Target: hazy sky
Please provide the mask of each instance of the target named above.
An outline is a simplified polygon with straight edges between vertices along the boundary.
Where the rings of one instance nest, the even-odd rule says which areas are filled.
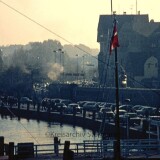
[[[55,39],[59,40],[63,44],[68,43],[53,34],[12,10],[2,3],[3,2],[7,4],[15,9],[39,23],[49,29],[53,32],[67,40],[73,44],[77,44],[81,43],[86,45],[92,48],[99,48],[99,44],[96,42],[97,38],[97,30],[99,15],[104,14],[111,14],[110,4],[111,0],[4,0],[0,1],[0,45],[19,44],[26,44],[30,41],[41,41],[49,39]],[[137,10],[141,12],[141,14],[149,14],[149,18],[156,21],[160,21],[160,13],[159,8],[160,4],[160,0],[137,0]],[[125,11],[129,14],[136,14],[136,0],[113,0],[113,9],[117,14],[121,14]]]

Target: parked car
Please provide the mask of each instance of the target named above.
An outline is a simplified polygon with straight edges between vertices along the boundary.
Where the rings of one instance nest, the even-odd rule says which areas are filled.
[[[132,111],[134,112],[138,112],[136,111],[141,109],[142,107],[143,109],[143,105],[136,105],[132,107]]]
[[[43,100],[42,98],[41,105],[43,110],[47,110],[50,105],[50,99],[48,98],[44,98]]]
[[[30,98],[26,97],[21,97],[20,102],[21,103],[23,104],[32,103],[32,100]]]
[[[126,110],[127,112],[131,112],[132,110],[132,105],[122,105],[118,107],[120,108],[118,109],[122,110]]]
[[[127,123],[127,118],[129,118],[128,121],[130,122],[128,122],[130,126],[139,125],[140,125],[142,119],[135,113],[133,112],[129,112],[125,113],[124,117],[126,120]]]
[[[119,115],[120,123],[125,123],[124,119],[124,115],[128,112],[125,110],[119,110]],[[114,112],[115,116],[114,119],[115,121],[116,115],[116,109]]]
[[[99,108],[96,102],[86,102],[83,106],[83,110],[90,111],[98,111],[99,109]]]
[[[52,98],[54,99],[50,99],[56,103],[60,103],[61,99],[57,98]]]
[[[98,113],[98,118],[103,119],[105,116],[105,118],[110,120],[114,118],[114,114],[110,108],[101,108],[99,112]]]
[[[83,107],[84,104],[88,102],[89,101],[79,101],[77,102],[81,108],[82,107]]]
[[[60,102],[58,103],[64,103],[67,107],[68,105],[68,104],[72,103],[72,101],[68,99],[60,99]]]
[[[67,107],[68,106],[63,103],[58,103],[53,107],[55,108],[51,110],[59,112],[61,111],[64,112],[66,109]]]
[[[119,112],[119,116],[121,117],[125,115],[126,112],[127,114],[127,111],[125,110],[120,109]],[[116,114],[116,109],[114,112],[115,116]]]
[[[18,103],[18,99],[16,97],[12,96],[9,96],[8,95],[7,100],[8,105],[13,106],[13,105],[17,105]]]
[[[155,114],[156,110],[156,108],[154,107],[147,106],[143,106],[141,109],[136,111],[138,115],[145,116],[147,117]]]
[[[82,108],[78,105],[80,104],[74,103],[69,104],[67,107],[66,107],[64,112],[67,113],[73,113],[74,111],[75,108],[75,112],[78,113],[82,113]]]

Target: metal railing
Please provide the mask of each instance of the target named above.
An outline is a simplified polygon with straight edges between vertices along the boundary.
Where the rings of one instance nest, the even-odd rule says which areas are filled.
[[[77,157],[79,156],[84,157],[95,157],[99,158],[101,157],[105,158],[107,157],[112,158],[114,155],[114,140],[102,140],[104,141],[98,140],[87,140],[89,141],[85,141],[82,143],[70,143],[70,151],[71,149],[74,153],[74,156]],[[126,157],[131,157],[135,156],[139,157],[143,157],[147,158],[151,156],[158,155],[159,155],[160,158],[160,141],[158,141],[155,139],[149,139],[151,140],[143,139],[131,139],[127,140],[121,140],[121,156]],[[46,144],[38,145],[40,144],[32,146],[34,147],[34,156],[37,157],[40,155],[44,154],[53,155],[55,154],[55,144]],[[64,143],[59,143],[61,144],[57,144],[58,148],[58,154],[61,155],[63,154],[64,147]],[[18,153],[18,146],[15,146],[15,155],[19,154]]]

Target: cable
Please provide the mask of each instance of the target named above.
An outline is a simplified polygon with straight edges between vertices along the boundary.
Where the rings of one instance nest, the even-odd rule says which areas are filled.
[[[39,143],[35,138],[25,126],[19,121],[19,122],[21,125],[27,132],[37,143],[38,145]],[[16,118],[16,115],[9,109],[10,108],[6,106],[7,110],[12,114],[13,118]]]
[[[27,132],[29,134],[34,141],[35,139],[35,141],[39,146],[40,144],[36,139],[26,127],[19,121],[17,122],[20,123],[20,124]],[[11,113],[13,117],[16,117],[16,115],[9,109],[10,108],[6,106],[7,110]],[[48,157],[51,159],[52,159],[51,155],[49,153]],[[43,145],[42,147],[44,149],[45,149]]]

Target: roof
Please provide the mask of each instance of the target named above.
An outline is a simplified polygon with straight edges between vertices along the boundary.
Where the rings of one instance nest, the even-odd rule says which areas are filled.
[[[155,23],[153,20],[150,22],[149,21],[149,16],[147,14],[141,15],[127,15],[123,14],[125,15],[116,15],[116,17],[118,24],[118,31],[121,32],[125,26],[125,30],[127,29],[131,29],[131,30],[136,32],[145,36],[147,36],[156,30],[160,25],[160,23],[158,22]],[[97,42],[101,42],[106,41],[109,33],[112,33],[113,17],[112,15],[100,15],[99,19],[98,28]]]

